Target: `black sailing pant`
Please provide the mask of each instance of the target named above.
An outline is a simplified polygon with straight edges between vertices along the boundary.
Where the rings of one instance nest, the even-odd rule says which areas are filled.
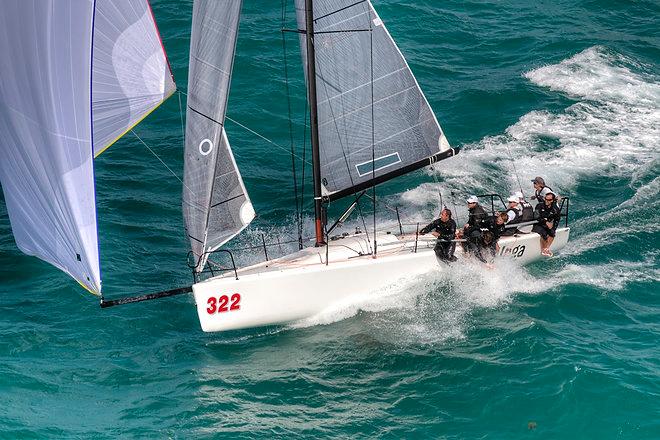
[[[443,241],[439,239],[435,244],[434,251],[437,257],[442,260],[452,260],[456,246],[455,242]]]

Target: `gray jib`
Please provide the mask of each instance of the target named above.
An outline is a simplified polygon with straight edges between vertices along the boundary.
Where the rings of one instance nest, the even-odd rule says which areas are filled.
[[[322,177],[325,190],[329,194],[349,188],[430,157],[449,148],[437,120],[405,60],[370,2],[350,0],[314,0],[314,7],[318,111]],[[296,0],[298,27],[305,30],[304,0]],[[304,34],[301,38],[303,64],[307,63]]]
[[[187,232],[195,258],[200,262],[199,271],[205,263],[204,253],[216,249],[241,231],[254,217],[251,205],[235,162],[223,128],[240,15],[241,0],[195,0],[193,8],[193,19],[191,39],[184,164],[183,213]]]

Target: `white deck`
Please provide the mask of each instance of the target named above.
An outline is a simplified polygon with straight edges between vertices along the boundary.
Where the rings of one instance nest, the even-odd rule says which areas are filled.
[[[366,234],[358,234],[331,241],[329,246],[307,248],[284,257],[247,267],[238,271],[238,279],[231,272],[194,284],[193,289],[201,325],[204,331],[220,331],[284,323],[314,316],[327,308],[351,302],[351,298],[359,297],[366,293],[378,291],[402,278],[422,274],[434,270],[441,272],[447,268],[446,263],[438,261],[433,250],[435,238],[430,235],[421,236],[415,241],[415,235],[403,235],[383,234],[377,236],[378,250],[376,258],[370,254],[372,245],[368,242]],[[534,233],[500,238],[499,257],[514,258],[523,265],[543,258],[540,253],[540,237]],[[566,246],[570,228],[559,228],[551,249],[555,252]],[[457,245],[456,253],[459,257],[462,253],[461,246]]]

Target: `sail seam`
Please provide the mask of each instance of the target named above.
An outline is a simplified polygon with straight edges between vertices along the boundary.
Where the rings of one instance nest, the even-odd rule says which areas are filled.
[[[413,86],[409,87],[398,92],[387,96],[378,100],[373,102],[373,104],[376,104],[397,96],[412,89],[417,87],[413,85]],[[348,116],[365,109],[371,107],[371,104],[369,104],[343,114],[338,117],[340,119],[345,118]],[[325,121],[325,122],[319,126],[327,125],[330,121]]]
[[[193,55],[193,58],[200,63],[217,71],[227,76],[231,76],[229,75],[231,74],[222,69],[209,63],[198,57]]]
[[[335,27],[344,23],[366,14],[368,12],[366,11],[361,13],[345,19],[336,23],[331,24],[324,29],[329,29],[333,27]],[[319,33],[315,31],[315,35],[317,33]],[[368,0],[364,0],[366,1]]]
[[[326,102],[357,90],[363,87],[370,85],[370,82],[368,82],[355,87],[350,89],[333,96],[329,97],[325,100],[318,103],[318,105],[325,104]],[[405,71],[406,67],[398,69],[380,77],[374,79],[374,83],[380,80],[390,76],[401,71]]]

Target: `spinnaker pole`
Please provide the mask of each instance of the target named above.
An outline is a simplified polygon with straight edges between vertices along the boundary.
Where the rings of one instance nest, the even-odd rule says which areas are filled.
[[[308,97],[310,108],[310,117],[312,160],[314,192],[315,228],[316,246],[320,246],[325,245],[324,232],[324,227],[325,217],[322,212],[323,206],[321,186],[320,153],[319,145],[318,122],[316,87],[316,74],[315,59],[314,36],[313,0],[305,0],[306,36],[306,42]]]

